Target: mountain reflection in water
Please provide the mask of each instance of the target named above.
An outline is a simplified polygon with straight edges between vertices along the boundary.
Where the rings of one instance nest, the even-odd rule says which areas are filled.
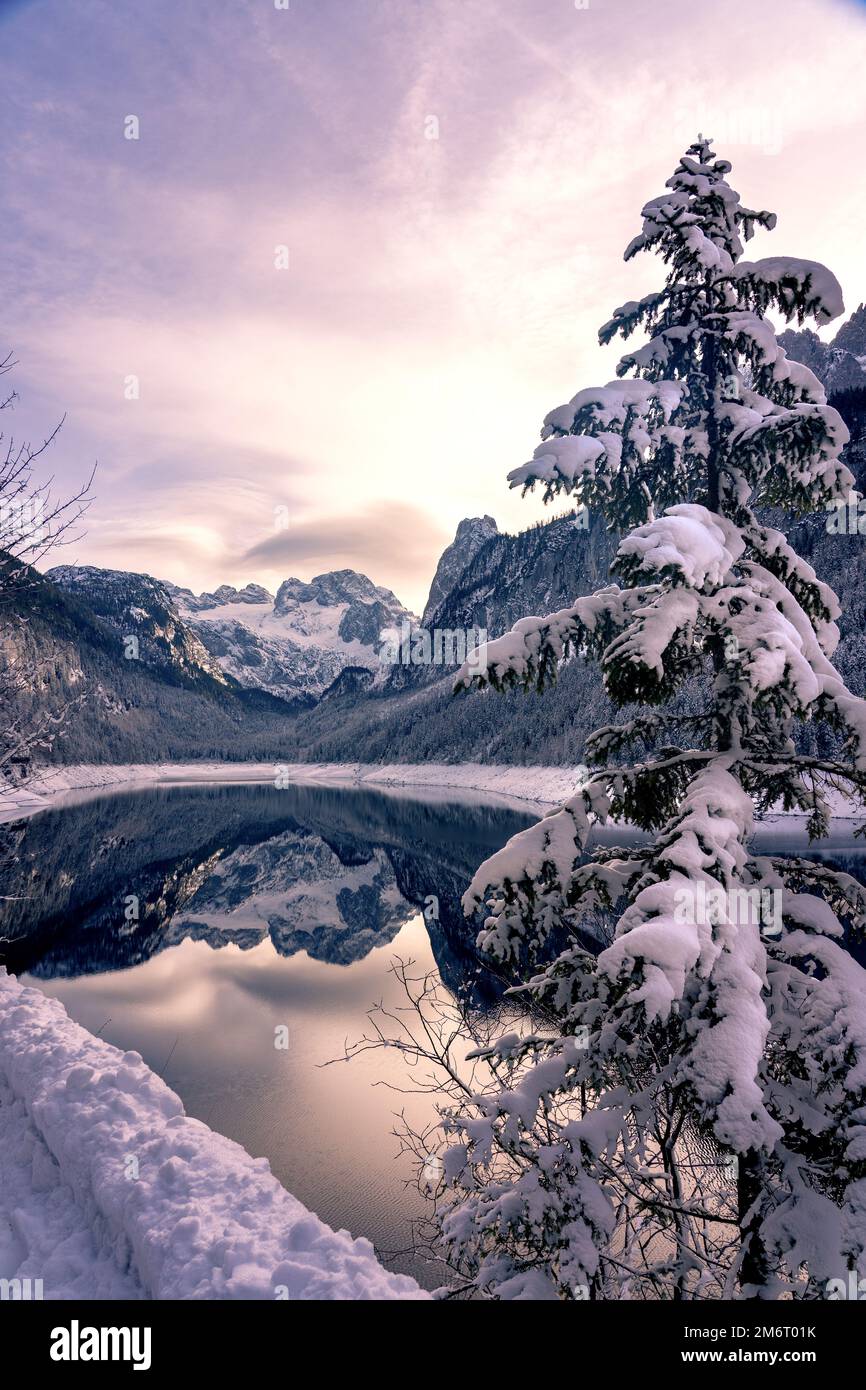
[[[110,794],[0,828],[1,892],[6,895],[1,947],[8,967],[61,1000],[76,1020],[122,1049],[135,1049],[179,1093],[188,1112],[268,1159],[279,1180],[331,1225],[371,1238],[387,1264],[434,1286],[442,1275],[407,1250],[424,1201],[410,1185],[411,1164],[398,1158],[393,1115],[403,1108],[423,1125],[436,1118],[431,1097],[404,1095],[406,1066],[397,1051],[367,1053],[349,1064],[324,1066],[364,1032],[371,1004],[402,1002],[390,969],[394,956],[415,960],[417,973],[436,970],[447,987],[483,1007],[500,992],[497,982],[479,969],[459,900],[479,862],[535,817],[533,812],[331,788],[197,785]],[[277,1029],[288,1029],[288,1051],[273,1046]]]
[[[426,905],[433,949],[447,984],[457,986],[472,937],[460,909],[460,897],[480,861],[535,817],[509,808],[420,802],[376,793],[331,788],[199,785],[114,794],[0,829],[0,855],[4,892],[14,899],[4,913],[3,935],[15,943],[5,951],[11,968],[46,979],[128,968],[187,938],[248,949],[268,937],[283,957],[303,950],[314,959],[347,965],[393,939],[402,926]]]

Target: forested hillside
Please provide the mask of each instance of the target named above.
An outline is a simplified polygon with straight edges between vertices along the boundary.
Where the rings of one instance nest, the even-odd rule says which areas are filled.
[[[126,646],[110,621],[95,614],[92,608],[33,572],[30,583],[16,596],[16,608],[24,620],[4,637],[19,663],[36,673],[32,685],[17,695],[15,714],[25,725],[50,712],[59,721],[53,747],[38,750],[39,761],[66,763],[91,762],[119,763],[168,759],[280,757],[285,730],[291,726],[295,711],[285,703],[259,691],[248,691],[194,663],[195,649],[184,632],[143,637],[137,658],[125,656]]]

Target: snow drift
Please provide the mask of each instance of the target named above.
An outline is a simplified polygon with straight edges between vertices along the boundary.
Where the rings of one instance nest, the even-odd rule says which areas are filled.
[[[3,1277],[43,1279],[45,1298],[104,1297],[171,1299],[419,1299],[428,1297],[411,1278],[385,1271],[368,1241],[330,1229],[279,1184],[264,1158],[253,1159],[240,1146],[185,1115],[181,1101],[135,1052],[124,1053],[73,1023],[59,1002],[23,985],[0,968],[0,1133],[0,1251]]]

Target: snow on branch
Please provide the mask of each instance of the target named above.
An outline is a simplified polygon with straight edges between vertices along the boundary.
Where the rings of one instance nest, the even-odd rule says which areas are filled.
[[[509,486],[531,490],[537,481],[545,485],[545,500],[550,500],[560,489],[569,493],[585,481],[592,481],[618,473],[629,454],[642,459],[647,451],[665,441],[674,446],[682,444],[682,431],[676,432],[670,424],[671,416],[682,400],[685,384],[664,380],[654,381],[630,380],[613,382],[603,387],[583,389],[570,402],[551,411],[545,418],[541,444],[536,448],[532,461],[508,473]]]
[[[566,608],[544,618],[530,617],[519,620],[510,631],[501,637],[484,643],[469,655],[455,677],[454,693],[470,688],[473,683],[483,688],[487,684],[499,690],[516,686],[541,688],[554,678],[560,661],[573,649],[601,651],[608,640],[624,624],[627,606],[636,607],[639,603],[639,594],[626,595],[619,587],[611,585],[591,596],[579,599],[572,607]]]
[[[635,529],[620,544],[614,566],[617,572],[633,581],[636,577],[667,576],[674,582],[696,589],[721,584],[733,564],[742,554],[745,548],[739,529],[725,518],[700,505],[684,503],[667,509],[663,516]]]
[[[487,899],[493,910],[478,937],[478,948],[503,961],[516,956],[528,939],[543,940],[560,919],[564,896],[569,894],[592,823],[604,823],[610,806],[603,778],[589,781],[565,805],[514,836],[479,868],[462,899],[465,914],[473,915]]]
[[[776,256],[750,262],[740,261],[732,270],[731,277],[740,293],[746,292],[755,306],[763,312],[770,307],[778,308],[787,321],[796,316],[800,323],[808,315],[821,324],[827,323],[844,313],[843,294],[837,278],[821,263],[798,258]]]

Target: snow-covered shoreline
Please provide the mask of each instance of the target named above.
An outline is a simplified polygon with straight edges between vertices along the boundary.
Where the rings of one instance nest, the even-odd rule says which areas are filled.
[[[264,1158],[254,1159],[237,1144],[185,1115],[179,1097],[133,1052],[124,1053],[74,1023],[59,1001],[21,984],[0,970],[0,1278],[41,1280],[45,1299],[185,1299],[334,1300],[423,1299],[429,1297],[410,1277],[388,1272],[378,1261],[369,1242],[329,1228],[280,1185]]]
[[[274,782],[278,772],[283,782],[298,785],[321,785],[399,789],[420,794],[433,789],[492,795],[503,799],[545,807],[557,805],[572,794],[582,775],[580,767],[520,766],[470,763],[386,764],[299,764],[198,762],[120,765],[79,765],[46,769],[28,788],[0,793],[0,823],[27,817],[50,807],[67,804],[110,789],[198,783],[240,784]]]
[[[482,796],[487,804],[515,804],[542,812],[565,802],[574,792],[586,771],[582,766],[562,766],[465,763],[385,764],[349,763],[193,762],[113,765],[82,764],[46,769],[26,788],[0,790],[0,824],[23,819],[50,808],[76,804],[109,791],[197,783],[234,785],[274,783],[279,773],[281,785],[317,785],[352,788],[366,787],[426,799],[457,791],[463,801]],[[864,812],[831,791],[828,797],[836,819],[848,821],[861,818]],[[779,813],[766,817],[763,824],[804,819],[797,813]]]

